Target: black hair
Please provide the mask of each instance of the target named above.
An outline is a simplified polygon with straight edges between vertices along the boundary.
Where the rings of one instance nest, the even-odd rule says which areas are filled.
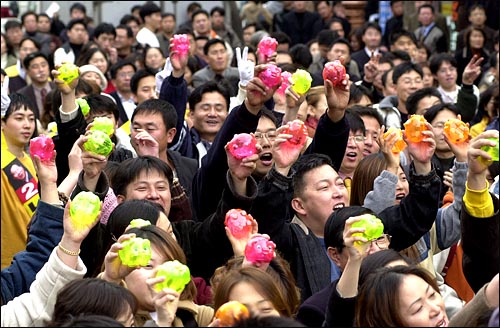
[[[216,6],[212,8],[210,12],[210,16],[211,16],[215,13],[217,12],[218,13],[222,16],[225,16],[225,10],[224,8],[219,6]]]
[[[195,111],[195,106],[201,102],[202,98],[205,93],[216,92],[220,93],[226,101],[226,109],[229,110],[230,100],[230,92],[226,85],[212,81],[208,81],[197,87],[192,91],[188,99],[189,107],[191,111]]]
[[[272,111],[264,107],[262,109],[261,107],[260,113],[261,117],[266,117],[272,121],[277,128],[279,126],[278,121],[278,120]]]
[[[35,12],[31,10],[27,11],[21,16],[21,21],[24,26],[24,21],[27,16],[34,15],[37,20],[38,18],[38,14]]]
[[[168,17],[173,17],[174,21],[176,21],[176,17],[174,13],[168,12],[164,12],[166,13],[162,13],[161,16],[162,19]]]
[[[28,69],[31,62],[33,60],[39,57],[40,57],[44,58],[49,64],[49,60],[47,56],[43,53],[38,51],[39,52],[34,52],[29,54],[24,58],[23,63],[23,67],[27,69]]]
[[[66,28],[68,31],[72,29],[75,25],[79,24],[84,26],[85,29],[87,29],[87,24],[85,20],[85,19],[80,18],[76,18],[69,21],[66,27]]]
[[[139,25],[141,24],[140,20],[135,16],[130,14],[126,14],[121,18],[119,23],[122,24],[126,25],[130,22],[133,21],[137,23]]]
[[[396,30],[391,32],[389,39],[390,45],[392,45],[400,38],[404,36],[408,37],[415,45],[416,47],[417,43],[417,42],[416,38],[414,34],[404,29],[400,30]]]
[[[17,93],[11,93],[10,95],[9,93],[10,102],[9,106],[6,111],[3,118],[2,119],[4,122],[15,112],[23,108],[24,107],[29,110],[35,113],[34,107],[33,104],[29,98],[23,94]],[[36,128],[35,126],[35,130],[36,132]]]
[[[350,130],[352,132],[362,131],[363,135],[363,137],[366,133],[366,129],[364,123],[364,122],[359,115],[354,114],[350,111],[346,111],[345,116],[349,124]]]
[[[423,117],[430,123],[434,120],[438,113],[444,110],[448,110],[451,111],[457,115],[460,114],[455,104],[451,103],[441,103],[430,107],[426,112]]]
[[[178,116],[174,106],[166,100],[160,99],[147,99],[136,107],[130,120],[133,126],[134,122],[134,118],[138,115],[143,114],[160,114],[166,129],[165,133],[169,130],[176,127]]]
[[[347,207],[336,209],[328,218],[325,224],[324,229],[324,236],[325,248],[332,247],[336,248],[340,253],[345,246],[343,238],[343,234],[345,223],[350,217],[358,216],[365,214],[369,214],[376,215],[373,211],[365,207],[353,205]]]
[[[116,31],[114,25],[110,24],[111,23],[102,22],[95,27],[93,34],[94,39],[96,39],[102,34],[112,34],[115,38],[116,36]]]
[[[16,20],[9,20],[5,23],[4,27],[4,31],[6,32],[11,29],[15,28],[19,28],[22,29],[22,23],[20,21]]]
[[[311,154],[305,154],[299,157],[297,161],[293,164],[292,169],[293,173],[292,180],[292,184],[294,192],[294,197],[300,195],[303,191],[305,184],[305,175],[310,171],[319,167],[326,165],[333,167],[332,161],[329,156],[323,154],[317,153]]]
[[[226,43],[225,45],[225,41],[219,38],[211,38],[213,39],[209,39],[204,46],[203,51],[205,55],[209,55],[208,54],[210,47],[211,47],[216,44],[222,44],[227,51]]]
[[[394,66],[392,66],[392,67],[383,73],[381,77],[382,84],[384,87],[385,88],[387,82],[388,76],[391,73],[389,72],[393,72],[394,68]],[[392,62],[391,63],[392,65]]]
[[[104,114],[112,114],[117,122],[119,118],[119,112],[118,107],[115,101],[110,97],[105,95],[97,94],[92,94],[84,97],[87,101],[90,108],[89,114],[93,116]]]
[[[410,62],[406,62],[406,61],[394,67],[394,69],[392,79],[395,86],[400,77],[405,74],[409,72],[413,71],[417,72],[420,76],[422,79],[423,77],[423,72],[421,67],[417,64]]]
[[[361,84],[360,85],[352,84],[349,91],[349,103],[359,103],[361,100],[363,96],[365,96],[369,98],[372,104],[373,104],[373,97],[370,90],[368,88]]]
[[[118,61],[110,67],[109,71],[111,79],[116,79],[117,71],[126,66],[130,66],[133,67],[134,71],[134,74],[137,70],[137,69],[133,61],[132,61],[128,59],[124,59]]]
[[[151,76],[155,77],[155,73],[151,69],[146,67],[147,68],[137,70],[133,76],[132,77],[130,83],[130,87],[133,94],[137,94],[139,83],[140,80],[146,77]]]
[[[156,172],[163,176],[168,180],[170,187],[173,185],[173,173],[170,167],[162,160],[153,156],[140,156],[135,158],[130,158],[120,163],[120,166],[116,172],[113,180],[111,184],[114,186],[114,191],[117,196],[121,195],[126,197],[126,190],[127,186],[136,180],[142,172]]]
[[[143,6],[142,4],[139,14],[142,20],[145,22],[145,17],[149,16],[155,13],[161,13],[161,8],[153,2],[146,2]]]
[[[416,114],[417,108],[418,108],[418,104],[423,98],[427,97],[434,96],[440,99],[441,103],[442,102],[442,98],[441,94],[436,88],[432,87],[428,87],[426,88],[420,89],[409,95],[406,101],[406,108],[408,112],[409,115]]]
[[[364,23],[362,27],[362,35],[364,35],[369,28],[373,28],[377,30],[381,35],[382,33],[382,32],[381,28],[379,24],[375,22],[367,21],[369,22]]]
[[[280,316],[256,316],[252,315],[249,317],[243,317],[235,321],[233,327],[307,327],[305,325],[295,319],[290,317]]]
[[[204,9],[198,9],[194,11],[191,16],[191,19],[194,20],[194,19],[197,15],[202,14],[206,16],[208,18],[210,17],[209,13]]]
[[[329,29],[323,29],[317,34],[318,44],[319,45],[325,45],[329,47],[337,40],[338,40],[339,36],[337,32]]]
[[[115,319],[110,317],[106,315],[88,314],[79,314],[75,316],[69,315],[65,319],[58,323],[58,327],[124,327],[124,325]]]
[[[345,38],[342,38],[340,37],[333,41],[333,42],[330,46],[331,49],[333,46],[334,45],[340,43],[347,45],[348,49],[349,49],[349,53],[352,53],[352,48],[349,41]]]
[[[291,44],[291,39],[289,35],[282,31],[275,31],[271,33],[270,32],[269,36],[275,39],[278,43],[279,44]]]
[[[411,58],[409,54],[405,51],[399,50],[394,50],[390,52],[394,57],[393,56],[393,60],[396,59],[400,59],[403,61],[407,62],[411,62]]]
[[[125,24],[121,24],[121,23],[115,27],[115,33],[117,29],[122,29],[126,30],[128,39],[133,37],[133,32],[131,28],[127,25]]]
[[[296,66],[297,68],[301,68],[307,70],[310,65],[312,64],[313,60],[312,54],[311,53],[306,45],[301,43],[299,43],[294,45],[290,48],[288,53],[289,53],[292,59],[292,61]]]
[[[70,7],[70,11],[69,9],[70,15],[73,11],[74,10],[78,10],[86,14],[87,11],[85,5],[81,4],[83,3],[75,2]]]
[[[378,111],[371,107],[364,106],[358,105],[354,105],[345,110],[361,117],[366,116],[372,117],[372,118],[376,119],[381,127],[384,123],[382,118]]]
[[[28,40],[34,43],[35,47],[39,50],[41,49],[41,46],[39,42],[34,38],[30,36],[24,36],[19,43],[20,48],[21,46],[24,42]]]
[[[405,261],[408,265],[417,264],[413,260],[397,251],[389,248],[390,249],[384,249],[377,252],[371,254],[365,257],[361,263],[359,274],[358,286],[360,286],[365,282],[368,275],[380,267],[384,267],[390,263],[396,261]]]
[[[434,14],[435,12],[435,10],[433,6],[429,4],[424,4],[422,5],[418,8],[417,13],[420,14],[421,9],[426,8],[430,8],[432,13]]]

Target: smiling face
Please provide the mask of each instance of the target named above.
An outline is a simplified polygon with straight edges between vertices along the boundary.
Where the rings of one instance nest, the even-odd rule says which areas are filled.
[[[398,182],[396,186],[396,194],[395,205],[399,205],[400,204],[402,199],[408,195],[409,191],[409,184],[407,180],[405,172],[403,171],[401,167],[398,167],[397,176],[398,174]]]
[[[362,131],[358,131],[354,132],[350,131],[347,145],[345,153],[339,171],[342,175],[352,177],[355,169],[363,157],[364,143],[364,137]]]
[[[242,281],[234,285],[229,294],[229,301],[238,301],[246,306],[252,315],[259,316],[280,316],[280,313],[276,309],[271,301],[267,299],[256,289],[254,285],[246,281]]]
[[[447,61],[443,61],[443,62],[439,68],[435,77],[439,84],[443,89],[447,91],[451,91],[456,88],[457,74],[457,69],[451,63]]]
[[[34,132],[35,128],[35,115],[32,110],[24,106],[22,108],[14,111],[5,119],[3,119],[1,124],[3,133],[6,141],[8,145],[12,145],[19,148],[24,147],[30,140]]]
[[[213,91],[215,92],[207,92],[203,94],[200,102],[196,104],[194,109],[190,113],[190,117],[193,123],[193,126],[197,131],[202,139],[212,142],[222,126],[228,114],[228,105],[224,97],[221,93]]]
[[[272,120],[264,115],[260,117],[256,131],[256,136],[261,135],[262,137],[257,139],[258,142],[262,149],[261,153],[259,155],[259,159],[256,164],[256,168],[253,174],[259,177],[262,177],[266,175],[272,167],[273,163],[274,163],[272,153],[272,146],[274,139],[276,136],[276,125]]]
[[[419,277],[414,275],[406,275],[403,279],[399,290],[400,308],[399,312],[403,322],[408,327],[440,327],[447,326],[448,320],[443,299],[437,290],[436,292],[426,281]]]
[[[452,111],[445,109],[439,112],[431,122],[430,122],[433,128],[433,131],[436,142],[436,152],[450,152],[451,150],[449,146],[445,141],[444,133],[444,125],[446,121],[453,118],[457,119],[457,115]]]

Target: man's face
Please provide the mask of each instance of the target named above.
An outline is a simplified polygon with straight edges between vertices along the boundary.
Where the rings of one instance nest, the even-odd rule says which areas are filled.
[[[139,105],[140,104],[146,100],[151,99],[158,99],[158,96],[156,92],[156,85],[155,76],[148,76],[141,79],[138,84],[137,93],[135,96],[137,104]]]
[[[331,6],[328,6],[326,2],[325,1],[321,1],[318,5],[317,7],[317,11],[320,16],[322,19],[326,19],[330,18],[333,14],[333,11]]]
[[[20,43],[23,37],[23,33],[22,29],[18,27],[13,27],[15,28],[11,28],[6,31],[6,36],[9,43],[15,47]]]
[[[173,16],[167,16],[161,19],[161,30],[165,33],[170,34],[174,33],[176,25],[176,22]]]
[[[355,169],[363,157],[364,141],[364,137],[361,130],[356,132],[350,131],[349,137],[344,156],[342,161],[341,166],[339,171],[343,173],[348,176],[352,177]]]
[[[202,138],[212,142],[215,136],[222,126],[228,114],[228,105],[224,97],[218,92],[208,92],[203,94],[200,102],[196,104],[194,109],[190,113],[190,117],[193,123],[193,126],[198,132]]]
[[[166,151],[169,142],[171,142],[173,138],[167,133],[167,129],[160,113],[141,113],[135,115],[132,122],[131,131],[131,143],[133,147],[137,150],[139,145],[136,139],[137,134],[142,131],[145,131],[151,135],[158,143],[160,152]]]
[[[32,40],[26,39],[20,44],[19,53],[19,58],[21,61],[22,62],[26,56],[39,50],[35,44]]]
[[[132,29],[134,37],[135,38],[137,34],[140,29],[139,23],[138,25],[137,22],[133,21],[131,21],[126,24]]]
[[[70,14],[72,20],[73,19],[84,19],[86,16],[84,12],[78,9],[73,9]]]
[[[256,164],[256,168],[254,172],[254,175],[261,177],[265,176],[269,171],[271,169],[274,162],[273,160],[272,151],[273,143],[277,135],[276,130],[276,125],[272,120],[265,116],[260,116],[258,124],[255,133],[257,140],[258,144],[263,148],[259,155],[259,159]]]
[[[51,22],[49,18],[44,16],[39,16],[38,18],[37,25],[38,31],[42,32],[43,33],[50,33],[51,26]]]
[[[436,141],[436,151],[447,152],[445,151],[450,151],[450,147],[446,142],[444,138],[444,125],[446,121],[453,118],[457,118],[456,114],[450,110],[444,109],[439,112],[434,119],[430,122],[433,127],[434,136]]]
[[[378,152],[380,148],[376,141],[378,137],[379,131],[381,127],[377,120],[370,116],[361,116],[364,123],[366,131],[365,136],[363,152],[363,157],[367,156],[374,153]]]
[[[118,196],[123,201],[137,199],[145,199],[161,205],[165,209],[165,213],[168,217],[171,206],[171,196],[169,183],[167,178],[158,172],[153,170],[147,171],[146,169],[141,172],[137,178],[126,187],[126,196]]]
[[[130,65],[126,65],[121,68],[117,70],[116,77],[113,81],[113,83],[118,91],[122,93],[127,93],[131,92],[130,83],[131,79],[135,72],[134,68]]]
[[[341,177],[337,173],[330,165],[324,165],[311,170],[304,175],[305,184],[304,189],[299,196],[294,198],[300,202],[301,208],[294,206],[294,208],[301,217],[303,219],[307,220],[307,224],[314,222],[318,225],[324,226],[328,218],[335,209],[348,206],[349,202],[348,192]]]
[[[396,85],[398,100],[403,103],[404,103],[409,96],[419,89],[423,89],[423,83],[422,78],[417,72],[412,70],[400,76],[398,80]]]
[[[483,26],[486,21],[487,17],[484,10],[479,8],[476,8],[470,13],[468,18],[470,23],[474,26]]]
[[[209,19],[206,15],[202,14],[197,14],[194,18],[192,23],[194,31],[199,34],[203,35],[207,35],[210,32],[211,28],[211,23]]]
[[[31,59],[30,65],[27,71],[28,74],[32,80],[32,81],[37,83],[44,84],[48,82],[49,74],[49,65],[46,59],[42,57],[38,57],[32,60]]]
[[[37,24],[37,17],[34,15],[29,15],[24,18],[24,20],[23,25],[26,32],[32,33],[36,32],[38,27]]]
[[[218,43],[211,45],[208,51],[207,56],[208,64],[214,72],[218,73],[222,73],[227,67],[228,61],[228,56],[227,51],[223,44]]]
[[[450,62],[444,61],[439,68],[435,77],[438,82],[438,83],[443,89],[448,90],[452,89],[456,86],[457,76],[457,71],[456,67],[452,66]]]
[[[441,103],[441,101],[438,97],[434,96],[428,96],[423,98],[419,101],[419,102],[417,106],[416,113],[414,114],[420,115],[424,115],[427,111],[428,109],[434,105]]]
[[[116,36],[113,43],[114,47],[118,50],[129,48],[130,48],[133,43],[133,38],[128,38],[127,34],[127,30],[122,28],[117,28],[116,31]]]
[[[411,48],[415,46],[411,38],[407,36],[401,36],[395,41],[393,45],[391,45],[391,51],[399,50],[408,53],[410,56],[411,52]]]
[[[214,12],[212,16],[211,17],[211,22],[212,26],[214,29],[223,28],[224,26],[224,16],[223,16],[218,12]]]
[[[155,31],[159,29],[161,24],[161,13],[159,12],[155,13],[153,13],[149,16],[146,16],[145,18],[146,22],[151,25],[154,29]]]
[[[245,45],[250,45],[251,43],[251,41],[250,41],[253,34],[255,34],[256,31],[255,26],[250,26],[243,30],[243,40]]]
[[[95,40],[96,42],[101,48],[103,50],[107,53],[112,46],[114,42],[115,38],[113,34],[108,34],[102,33],[104,34],[100,34]]]
[[[398,17],[403,15],[404,11],[403,1],[396,1],[391,7],[391,8],[393,15],[394,16]]]
[[[88,33],[84,25],[79,24],[75,24],[71,29],[67,31],[68,39],[69,37],[70,42],[79,45],[84,44],[88,39]]]
[[[431,9],[429,8],[421,8],[418,15],[418,19],[419,21],[423,26],[427,26],[434,22],[434,14],[433,14]]]
[[[346,44],[342,43],[337,43],[333,45],[328,53],[327,57],[329,61],[338,60],[342,55],[345,59],[345,61],[347,64],[350,60],[350,53],[349,48]]]
[[[379,47],[380,46],[381,38],[382,38],[381,34],[377,29],[373,28],[368,28],[365,32],[362,37],[362,39],[366,46],[370,49],[375,49]]]
[[[11,144],[20,147],[25,147],[29,142],[34,132],[35,128],[35,115],[32,110],[28,109],[25,106],[11,113],[11,114],[5,121],[3,120],[1,121],[1,125],[3,133],[6,139]]]

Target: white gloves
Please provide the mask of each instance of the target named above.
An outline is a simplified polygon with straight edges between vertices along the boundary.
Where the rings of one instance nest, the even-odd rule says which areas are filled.
[[[248,83],[254,76],[254,69],[255,63],[247,59],[248,57],[248,47],[244,47],[243,56],[241,53],[241,49],[237,46],[236,51],[237,65],[239,73],[240,81],[241,85],[245,88]]]
[[[9,84],[9,77],[5,75],[4,81],[1,85],[1,115],[2,119],[5,115],[5,114],[9,107],[11,100],[8,94]]]
[[[159,96],[160,93],[162,84],[165,78],[169,76],[172,72],[173,71],[173,67],[170,61],[170,57],[169,56],[166,60],[163,70],[157,73],[156,73],[155,77],[156,81],[156,91]]]

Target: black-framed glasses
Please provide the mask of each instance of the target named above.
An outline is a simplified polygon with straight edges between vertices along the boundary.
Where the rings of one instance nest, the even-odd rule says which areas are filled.
[[[380,249],[388,249],[392,238],[392,236],[387,234],[382,234],[380,237],[370,240],[371,243],[375,243]]]

